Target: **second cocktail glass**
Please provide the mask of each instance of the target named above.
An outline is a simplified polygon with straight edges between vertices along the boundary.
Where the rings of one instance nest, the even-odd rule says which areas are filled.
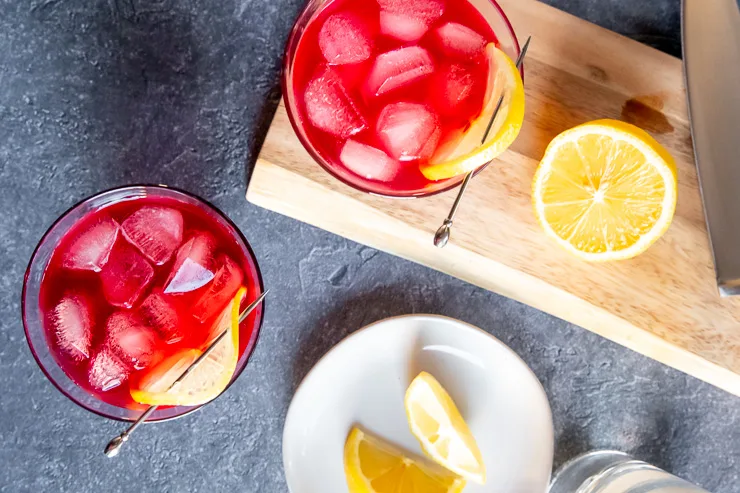
[[[494,0],[459,0],[455,2],[439,0],[372,0],[368,2],[353,0],[311,0],[298,19],[288,41],[284,60],[283,91],[287,111],[295,132],[311,156],[334,177],[359,190],[388,197],[422,197],[448,190],[462,183],[464,174],[438,180],[429,179],[422,171],[456,135],[462,134],[483,111],[490,69],[485,46],[492,42],[511,58],[516,60],[520,49],[513,29],[502,9]]]
[[[191,357],[207,345],[214,328],[221,328],[222,315],[240,294],[247,291],[240,303],[243,309],[264,291],[261,276],[252,250],[239,230],[218,209],[191,194],[162,186],[129,186],[102,192],[72,207],[51,226],[36,248],[26,272],[23,293],[23,320],[30,349],[47,378],[65,395],[83,408],[109,418],[134,422],[153,399],[162,397],[153,382],[170,361],[180,361],[180,354]],[[240,375],[254,347],[262,321],[263,306],[258,306],[241,324],[229,323],[232,333],[239,332],[222,363],[230,368],[216,374],[222,384],[202,400],[172,398],[171,405],[160,406],[147,421],[159,421],[187,414],[215,396]]]

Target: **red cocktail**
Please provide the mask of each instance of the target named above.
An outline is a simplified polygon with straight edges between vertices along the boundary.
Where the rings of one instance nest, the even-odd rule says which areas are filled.
[[[491,94],[489,83],[492,66],[486,48],[493,44],[514,59],[518,53],[519,47],[511,27],[499,7],[489,0],[330,0],[311,2],[298,20],[288,43],[284,71],[284,95],[289,116],[301,141],[314,158],[333,175],[350,185],[365,191],[388,196],[422,196],[448,189],[460,183],[462,175],[435,179],[423,171],[431,164],[444,161],[440,157],[481,115]]]
[[[137,402],[131,395],[151,372],[162,372],[162,365],[181,354],[202,350],[206,347],[222,314],[243,286],[247,293],[240,303],[243,308],[262,293],[262,284],[256,261],[244,238],[226,218],[207,203],[188,194],[163,187],[128,187],[102,193],[75,206],[50,229],[35,252],[28,270],[24,287],[24,321],[30,346],[41,367],[56,386],[76,402],[93,411],[118,419],[135,419],[147,403]],[[255,343],[262,317],[262,310],[259,306],[238,328],[238,364],[231,380],[240,373]],[[176,406],[157,410],[152,420],[181,415],[194,407]]]

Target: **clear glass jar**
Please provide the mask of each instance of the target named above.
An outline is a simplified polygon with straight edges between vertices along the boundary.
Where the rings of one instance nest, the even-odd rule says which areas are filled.
[[[555,474],[550,484],[549,493],[708,493],[703,489],[647,463],[634,459],[627,454],[616,451],[605,450],[588,452],[571,460],[562,466]]]

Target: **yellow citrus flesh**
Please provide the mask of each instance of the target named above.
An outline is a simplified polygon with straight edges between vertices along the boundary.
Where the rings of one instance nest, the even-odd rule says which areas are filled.
[[[410,429],[419,441],[424,452],[436,462],[463,478],[482,484],[486,482],[486,473],[481,453],[473,436],[451,397],[432,375],[422,371],[412,382],[405,395],[405,406]]]
[[[194,368],[192,372],[180,383],[172,385],[182,374],[203,352],[199,349],[185,349],[165,359],[156,365],[136,384],[132,384],[130,392],[133,399],[137,402],[149,405],[185,405],[190,406],[203,404],[217,397],[228,385],[234,373],[238,359],[239,343],[239,310],[241,301],[246,293],[246,288],[242,287],[218,318],[211,331],[211,335],[205,346],[207,348],[216,337],[225,331],[229,332],[216,346],[210,354]]]
[[[599,120],[567,130],[555,138],[548,147],[533,180],[533,203],[537,219],[547,234],[568,251],[587,261],[606,261],[632,258],[648,249],[668,228],[675,212],[677,196],[677,174],[675,161],[666,150],[646,132],[635,126],[615,120]]]
[[[441,145],[427,164],[421,166],[421,171],[428,180],[442,180],[472,171],[497,157],[510,147],[518,135],[524,120],[525,93],[521,76],[514,62],[502,51],[492,43],[485,47],[489,65],[489,79],[487,85],[483,111],[470,125],[468,129]],[[496,107],[503,94],[503,102],[485,143],[481,143]]]
[[[346,441],[344,453],[345,473],[350,493],[460,493],[465,485],[465,480],[434,464],[412,459],[392,445],[357,428],[353,428]]]

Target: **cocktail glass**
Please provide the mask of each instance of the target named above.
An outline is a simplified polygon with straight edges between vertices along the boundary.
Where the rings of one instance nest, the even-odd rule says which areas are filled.
[[[326,171],[340,181],[358,190],[381,196],[402,198],[425,197],[449,190],[461,184],[465,176],[461,175],[438,181],[428,181],[421,186],[410,188],[399,188],[391,184],[365,179],[349,170],[337,160],[329,157],[319,149],[307,128],[311,124],[302,118],[300,106],[301,102],[299,95],[305,88],[297,87],[295,78],[297,61],[296,56],[302,38],[308,27],[326,7],[336,0],[310,0],[296,22],[289,37],[284,55],[282,85],[285,106],[293,128],[301,143],[315,161]],[[520,52],[520,46],[512,26],[502,9],[495,0],[460,0],[469,2],[483,17],[497,37],[499,46],[511,59],[516,60]],[[482,170],[486,165],[477,168],[476,173]]]
[[[242,255],[244,262],[240,266],[246,276],[244,282],[248,288],[246,297],[242,302],[242,308],[256,299],[264,290],[261,276],[255,256],[249,244],[237,227],[217,208],[201,198],[187,192],[168,187],[155,185],[137,185],[117,188],[99,193],[80,202],[61,215],[44,235],[34,251],[25,274],[22,298],[23,321],[27,340],[31,351],[39,366],[48,379],[64,395],[83,408],[107,418],[123,421],[136,421],[146,405],[125,407],[110,404],[80,386],[63,370],[54,354],[44,326],[45,318],[41,304],[41,290],[46,270],[59,243],[72,228],[86,217],[107,207],[127,202],[139,201],[144,205],[148,200],[173,202],[198,210],[204,228],[210,226],[228,233],[229,239]],[[257,341],[262,322],[264,305],[260,305],[240,325],[241,342],[238,363],[229,385],[237,379],[244,369]],[[193,406],[164,406],[159,408],[148,418],[147,422],[158,422],[183,416],[198,409],[203,405]]]

